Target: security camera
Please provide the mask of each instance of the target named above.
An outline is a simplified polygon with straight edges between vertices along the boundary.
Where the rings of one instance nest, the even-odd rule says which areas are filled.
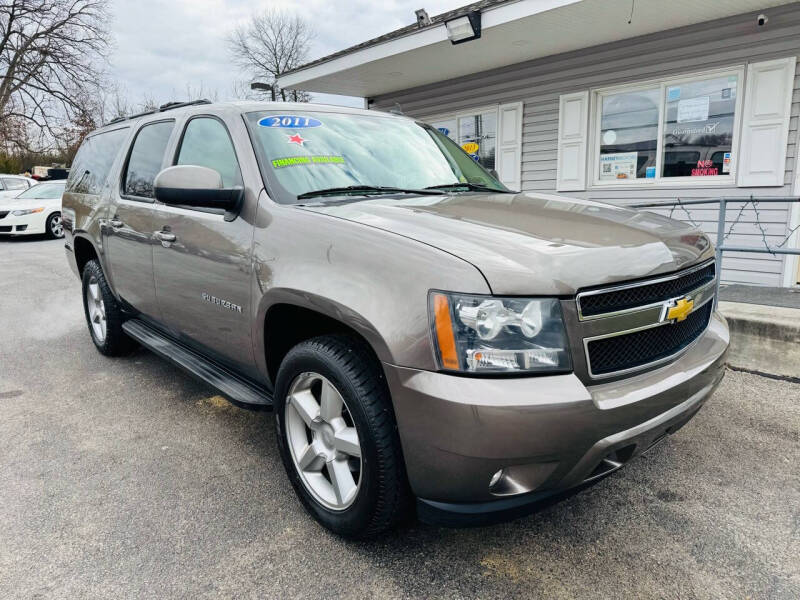
[[[767,23],[768,19],[769,18],[763,13],[758,15],[757,19],[757,23],[759,27],[763,26]]]

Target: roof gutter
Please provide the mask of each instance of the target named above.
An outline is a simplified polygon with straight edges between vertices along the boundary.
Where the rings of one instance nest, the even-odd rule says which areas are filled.
[[[442,21],[421,29],[413,30],[394,38],[368,45],[340,55],[332,55],[308,66],[302,66],[279,77],[277,83],[284,89],[299,89],[306,82],[353,68],[369,63],[448,40],[446,21]],[[500,5],[487,7],[482,10],[482,29],[484,30],[526,17],[583,1],[581,0],[521,0]]]

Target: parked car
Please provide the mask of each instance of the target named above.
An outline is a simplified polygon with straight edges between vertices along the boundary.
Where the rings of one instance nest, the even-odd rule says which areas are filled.
[[[27,189],[38,182],[34,179],[17,175],[0,174],[0,199],[5,198],[12,198],[16,196],[22,191]]]
[[[415,506],[421,520],[448,524],[475,524],[517,516],[549,497],[603,478],[680,428],[698,411],[722,378],[729,336],[725,320],[714,310],[715,254],[707,235],[689,225],[657,215],[579,199],[511,191],[441,132],[407,117],[357,109],[290,103],[203,104],[194,102],[115,122],[87,136],[74,162],[63,202],[67,258],[82,284],[85,313],[93,343],[103,355],[124,355],[135,341],[188,370],[240,404],[274,408],[278,446],[291,483],[307,511],[330,530],[349,537],[371,537],[393,526]]]
[[[0,234],[29,235],[43,233],[52,238],[63,238],[64,234],[61,216],[61,201],[66,181],[40,183],[32,186],[11,199],[6,198],[0,199]]]

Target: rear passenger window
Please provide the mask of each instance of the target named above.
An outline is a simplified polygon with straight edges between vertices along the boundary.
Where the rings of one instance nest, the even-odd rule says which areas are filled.
[[[223,181],[223,186],[227,188],[242,185],[242,177],[233,145],[226,128],[223,123],[216,119],[205,117],[191,119],[185,129],[176,163],[178,165],[192,165],[201,166],[213,169],[220,173]]]
[[[27,189],[27,185],[25,181],[21,179],[11,178],[3,178],[2,180],[6,190],[22,190]]]
[[[123,194],[127,196],[134,196],[142,198],[154,198],[154,179],[162,167],[165,152],[174,124],[173,120],[145,125],[137,134],[129,156],[123,183]]]
[[[72,163],[66,187],[66,192],[89,194],[99,194],[108,177],[109,173],[129,131],[127,127],[92,135],[85,139]]]

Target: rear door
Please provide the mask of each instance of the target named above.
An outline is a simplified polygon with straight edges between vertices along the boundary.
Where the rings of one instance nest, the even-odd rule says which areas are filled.
[[[146,316],[159,320],[159,314],[155,291],[153,264],[154,231],[158,228],[154,222],[154,196],[153,183],[156,175],[163,167],[166,160],[166,150],[175,125],[174,120],[163,120],[143,124],[135,135],[122,169],[120,185],[115,190],[107,227],[105,244],[115,290],[124,301]]]
[[[173,334],[201,348],[204,353],[245,372],[253,366],[252,342],[250,334],[253,226],[247,217],[252,200],[246,197],[242,212],[233,219],[211,209],[193,209],[156,203],[155,223],[160,240],[154,247],[154,269],[156,290],[162,321]],[[229,125],[244,126],[240,123],[227,123],[216,116],[198,115],[187,119],[176,149],[173,164],[205,166],[221,173],[224,187],[243,186],[240,164],[229,131]]]

